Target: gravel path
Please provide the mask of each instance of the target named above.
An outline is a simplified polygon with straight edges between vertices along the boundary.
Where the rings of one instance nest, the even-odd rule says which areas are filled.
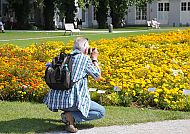
[[[118,126],[100,127],[96,127],[89,129],[78,130],[77,134],[190,134],[190,120],[168,120],[170,121],[154,122],[142,123],[134,125],[122,126]],[[60,132],[46,133],[47,134],[63,134],[68,132],[62,131],[64,132]]]

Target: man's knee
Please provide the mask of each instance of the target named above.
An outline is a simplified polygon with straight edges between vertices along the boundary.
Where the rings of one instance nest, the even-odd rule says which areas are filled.
[[[99,117],[99,118],[103,118],[105,115],[106,111],[104,107],[102,106],[99,112],[100,112]]]

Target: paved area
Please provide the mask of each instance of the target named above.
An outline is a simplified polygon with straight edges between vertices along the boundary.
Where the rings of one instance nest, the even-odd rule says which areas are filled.
[[[154,122],[142,123],[134,125],[122,126],[118,126],[100,127],[96,127],[88,129],[79,130],[77,133],[78,134],[190,134],[190,120],[168,120],[170,121]],[[62,132],[55,132],[45,133],[48,134],[63,134],[68,132],[64,131]]]
[[[64,30],[41,30],[37,31],[29,30],[8,30],[5,32],[38,32],[36,33],[41,32],[39,33],[44,32],[48,32],[59,33],[63,33],[66,31]],[[80,33],[109,33],[109,31],[107,30],[81,30]],[[146,30],[113,30],[113,33],[121,33],[136,32],[141,32],[148,31],[148,29]]]
[[[41,37],[25,38],[9,39],[0,39],[0,43],[2,40],[3,42],[16,41],[32,40],[45,39],[61,38],[65,37],[66,38],[71,36],[69,35],[65,35],[61,36],[54,36],[48,37],[50,36],[46,37]],[[40,31],[26,30],[6,30],[6,32],[52,32],[63,33],[66,31],[62,30],[54,30],[50,31],[52,30],[47,31],[45,30],[42,31],[38,30]],[[102,30],[104,31],[98,30],[81,30],[80,33],[91,33],[91,35],[94,34],[99,34],[97,33],[101,34],[99,33],[103,34],[107,34],[110,32],[107,30]],[[156,30],[154,29],[148,29],[150,30],[146,29],[148,30],[123,30],[125,31],[113,30],[112,34],[113,33],[128,33],[141,32],[145,32],[151,30]],[[75,36],[81,36],[77,34],[78,35],[72,35]],[[161,29],[164,30],[170,30],[168,29]],[[158,30],[160,29],[155,29]]]
[[[24,38],[13,39],[9,39],[3,40],[5,39],[0,39],[0,43],[2,40],[3,42],[16,41],[32,40],[45,39],[61,38],[66,37],[64,38],[69,37],[71,36],[69,35],[65,35],[61,36],[57,36],[45,37],[40,37]],[[55,31],[57,30],[51,31],[39,31],[23,30],[8,30],[5,32],[38,32],[36,33],[41,32],[51,32],[64,33],[64,30],[59,30]],[[98,31],[100,30],[94,31],[88,31],[86,30],[82,31],[82,29],[80,33],[90,33],[92,34],[90,35],[99,33],[103,34],[107,34],[109,33],[108,29],[107,31]],[[144,32],[149,30],[130,30],[128,31],[114,31],[111,33],[127,33],[140,32]],[[75,36],[81,36],[77,34],[78,35],[72,35]]]

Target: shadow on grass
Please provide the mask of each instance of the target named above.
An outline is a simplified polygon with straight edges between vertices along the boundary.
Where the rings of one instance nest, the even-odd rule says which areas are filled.
[[[26,118],[20,118],[22,119],[18,119],[7,121],[0,121],[0,133],[34,133],[51,132],[63,132],[65,128],[65,127],[61,121],[60,120],[44,119],[40,119],[34,118],[30,119]],[[84,129],[93,128],[94,126],[90,124],[80,124],[78,125],[77,126],[79,130]]]

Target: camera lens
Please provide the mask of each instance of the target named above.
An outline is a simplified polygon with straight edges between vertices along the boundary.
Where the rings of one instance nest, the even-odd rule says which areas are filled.
[[[92,52],[92,48],[88,48],[88,54],[90,55]]]

